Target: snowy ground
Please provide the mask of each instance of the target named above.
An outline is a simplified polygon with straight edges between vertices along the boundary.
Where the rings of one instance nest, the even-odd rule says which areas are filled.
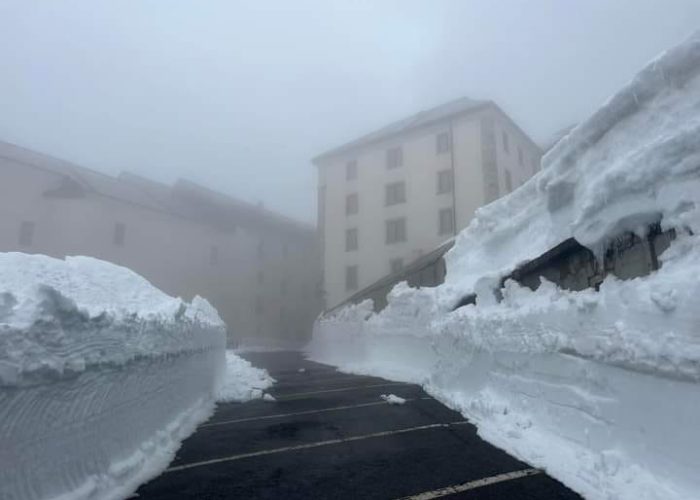
[[[638,76],[566,137],[543,160],[543,171],[510,195],[480,210],[447,256],[447,282],[438,288],[415,290],[400,283],[390,295],[388,308],[375,315],[369,302],[350,307],[317,322],[309,353],[312,359],[336,365],[347,371],[422,383],[426,390],[475,422],[482,437],[539,467],[591,499],[692,499],[700,492],[700,435],[696,424],[700,406],[700,281],[700,33],[651,62]],[[567,292],[547,282],[534,292],[509,281],[499,303],[492,292],[504,275],[572,236],[595,252],[626,229],[643,235],[646,227],[660,218],[663,228],[676,228],[678,237],[661,257],[662,269],[651,275],[625,282],[609,276],[598,291]],[[476,292],[478,303],[449,312],[460,297]]]
[[[268,375],[232,354],[225,354],[225,326],[214,309],[199,296],[190,303],[165,295],[141,277],[127,269],[91,258],[73,257],[60,260],[38,255],[0,254],[0,498],[33,499],[60,498],[65,500],[125,498],[141,483],[159,474],[169,464],[182,440],[213,413],[216,398],[242,400],[263,396],[260,390],[273,382]]]

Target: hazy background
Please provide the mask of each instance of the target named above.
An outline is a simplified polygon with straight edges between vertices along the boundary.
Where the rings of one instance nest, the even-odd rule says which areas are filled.
[[[315,172],[308,159],[323,151],[398,118],[461,96],[494,99],[540,144],[562,127],[583,119],[652,57],[700,27],[700,0],[423,0],[362,1],[296,0],[263,1],[89,0],[0,0],[0,138],[110,173],[129,170],[166,182],[183,176],[252,202],[263,201],[267,207],[310,222],[315,220]]]

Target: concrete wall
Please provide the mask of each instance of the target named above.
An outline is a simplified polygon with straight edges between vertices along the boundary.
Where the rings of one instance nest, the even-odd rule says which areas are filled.
[[[304,234],[246,227],[228,230],[188,220],[173,214],[102,195],[88,190],[77,197],[51,196],[45,193],[60,185],[65,176],[6,158],[0,158],[0,251],[16,251],[45,254],[60,258],[69,255],[89,255],[125,266],[142,275],[169,294],[189,299],[198,294],[208,299],[218,310],[228,326],[230,343],[244,342],[260,344],[283,343],[296,346],[310,335],[313,320],[322,307],[317,293],[320,276],[318,248],[313,231]],[[23,245],[19,240],[23,221],[34,225],[32,243]],[[124,228],[124,244],[115,244],[115,228],[118,223]],[[265,251],[262,257],[258,251],[260,241],[264,241]]]
[[[649,227],[648,235],[643,238],[631,233],[623,233],[608,244],[600,260],[589,249],[581,245],[573,239],[569,239],[537,258],[523,265],[501,280],[501,287],[509,278],[535,291],[540,286],[542,277],[567,290],[577,291],[589,288],[598,288],[607,275],[612,274],[621,279],[630,279],[648,274],[660,268],[658,256],[669,247],[675,236],[675,230],[662,231],[658,223]],[[373,302],[375,313],[386,307],[388,294],[396,284],[405,280],[413,288],[438,286],[444,282],[446,269],[443,255],[451,248],[452,244],[448,243],[402,271],[388,276],[353,295],[337,307],[350,303],[356,304],[370,298]],[[478,302],[478,298],[474,293],[462,297],[455,308]],[[500,290],[494,290],[495,295],[500,298]]]
[[[629,279],[646,275],[659,268],[658,256],[668,247],[675,236],[675,230],[661,231],[659,224],[654,224],[649,227],[649,234],[643,238],[628,232],[620,235],[608,244],[601,258],[597,258],[591,251],[571,238],[538,258],[520,267],[502,281],[512,279],[534,290],[538,288],[543,278],[555,283],[562,288],[574,291],[582,290],[586,288],[597,288],[607,275],[611,274],[621,279]]]

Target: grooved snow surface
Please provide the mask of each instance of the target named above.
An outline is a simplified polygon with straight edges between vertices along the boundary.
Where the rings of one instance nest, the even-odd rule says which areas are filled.
[[[139,484],[159,474],[170,462],[181,441],[212,414],[216,395],[230,399],[253,398],[251,384],[266,383],[264,374],[229,356],[228,366],[235,366],[234,378],[225,379],[225,326],[214,309],[198,296],[190,303],[166,295],[128,269],[87,257],[71,257],[61,260],[39,255],[0,253],[0,497],[30,500],[60,497],[65,500],[124,498],[133,492]]]
[[[700,32],[656,59],[591,117],[573,130],[543,160],[543,170],[513,193],[479,210],[447,256],[446,283],[434,289],[412,289],[402,282],[390,293],[388,307],[374,315],[370,300],[318,320],[309,349],[311,359],[336,365],[345,371],[421,383],[427,391],[473,421],[484,438],[547,472],[590,499],[696,499],[700,490],[700,432],[696,429],[700,408],[700,194]],[[492,293],[503,275],[572,236],[597,253],[609,240],[627,229],[643,234],[645,226],[660,219],[663,228],[675,227],[678,237],[660,257],[662,268],[649,276],[623,281],[609,275],[598,291],[568,292],[546,281],[534,292],[515,283],[507,283],[500,303]],[[476,292],[478,302],[450,312],[459,297]]]

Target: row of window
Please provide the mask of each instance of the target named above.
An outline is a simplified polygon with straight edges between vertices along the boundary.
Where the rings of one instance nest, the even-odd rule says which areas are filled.
[[[33,245],[36,225],[34,221],[24,221],[20,223],[18,235],[18,245],[21,247],[29,247]],[[126,243],[126,223],[118,222],[114,225],[112,242],[114,246],[123,247]],[[210,265],[218,265],[220,258],[219,246],[212,245],[209,250],[209,261]],[[257,256],[261,259],[265,257],[264,242],[260,239],[257,249]],[[287,257],[289,250],[287,244],[283,244],[283,255]]]
[[[390,206],[407,202],[406,189],[406,185],[404,181],[388,183],[385,187],[385,206]],[[452,192],[454,187],[453,173],[450,169],[437,172],[436,190],[437,194],[448,194]],[[353,215],[359,213],[359,200],[357,192],[346,195],[346,205],[345,207],[346,215]]]
[[[280,281],[280,294],[285,296],[288,292],[288,279],[284,279]],[[257,281],[258,285],[264,285],[264,274],[262,270],[257,270]],[[308,297],[309,292],[308,285],[304,284],[301,289],[301,296],[305,298]]]
[[[22,247],[28,247],[33,245],[36,225],[34,221],[22,221],[20,224],[18,234],[18,245]],[[126,225],[119,222],[115,224],[113,232],[113,244],[116,246],[124,246],[126,239]]]
[[[386,220],[385,225],[385,240],[386,244],[393,244],[407,241],[406,217],[397,218]],[[454,234],[455,226],[453,207],[448,208],[440,209],[438,213],[438,235],[449,235]],[[355,251],[359,249],[358,228],[350,228],[346,229],[345,240],[345,247],[346,251]]]
[[[350,265],[346,266],[345,281],[345,285],[346,291],[353,291],[359,288],[358,265]],[[389,271],[391,274],[396,273],[402,270],[404,265],[404,262],[402,258],[394,258],[389,260]]]
[[[403,150],[402,146],[397,146],[386,150],[385,164],[387,169],[393,169],[403,166],[404,160]],[[441,132],[435,136],[435,149],[437,155],[448,153],[452,150],[452,140],[450,132]],[[358,175],[358,167],[357,160],[352,160],[346,163],[346,180],[351,181],[357,179]],[[508,133],[504,130],[502,133],[502,145],[505,153],[510,153],[510,139]],[[518,165],[524,166],[524,154],[521,146],[517,146]]]
[[[387,169],[393,169],[403,166],[404,160],[403,150],[402,146],[397,146],[386,150],[385,163]],[[452,147],[452,141],[450,132],[441,132],[435,136],[435,150],[438,155],[451,152]],[[346,163],[346,180],[350,181],[358,178],[358,171],[357,160],[352,160]]]

